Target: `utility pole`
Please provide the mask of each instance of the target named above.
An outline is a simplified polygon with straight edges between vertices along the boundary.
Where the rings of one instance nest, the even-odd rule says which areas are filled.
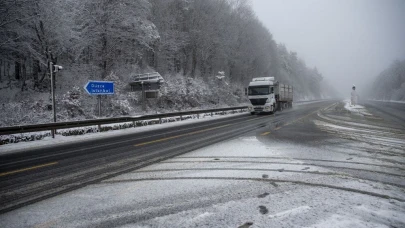
[[[49,64],[50,71],[51,85],[51,90],[52,104],[53,122],[56,122],[56,116],[55,99],[55,92],[54,83],[53,68],[53,64],[51,61]],[[52,136],[52,138],[56,138],[55,137],[56,130],[53,129],[51,132]]]
[[[50,75],[51,83],[51,90],[52,104],[53,122],[56,122],[56,114],[55,90],[55,82],[54,73],[58,72],[58,71],[63,69],[63,67],[58,65],[53,65],[53,62],[49,62]],[[54,128],[51,132],[52,136],[52,138],[55,138],[56,131]]]

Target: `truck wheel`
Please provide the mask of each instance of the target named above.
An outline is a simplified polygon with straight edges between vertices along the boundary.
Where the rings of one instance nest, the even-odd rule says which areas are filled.
[[[255,112],[252,112],[249,114],[254,115],[255,115]]]

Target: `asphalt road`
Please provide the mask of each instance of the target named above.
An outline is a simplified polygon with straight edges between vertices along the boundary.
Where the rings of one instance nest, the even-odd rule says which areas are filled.
[[[376,114],[385,118],[391,122],[396,124],[402,127],[405,127],[405,103],[384,102],[380,101],[366,101],[362,102],[362,104],[367,106],[370,110]]]
[[[9,156],[2,166],[5,170],[0,174],[2,203],[4,213],[0,214],[0,227],[239,227],[243,228],[254,227],[405,227],[405,127],[402,119],[405,113],[402,105],[373,102],[362,103],[364,106],[347,107],[344,102],[325,101],[297,106],[274,115],[241,115],[200,123],[192,122],[188,125],[97,141],[78,143],[68,148],[39,150],[36,157],[28,151],[22,153],[19,161]]]
[[[0,213],[4,213],[48,198],[52,197],[129,172],[209,145],[267,127],[275,128],[315,113],[319,110],[331,105],[335,101],[323,101],[315,103],[303,105],[279,112],[274,115],[241,115],[195,124],[193,123],[176,127],[108,138],[100,140],[92,140],[65,145],[23,151],[19,153],[0,155]]]

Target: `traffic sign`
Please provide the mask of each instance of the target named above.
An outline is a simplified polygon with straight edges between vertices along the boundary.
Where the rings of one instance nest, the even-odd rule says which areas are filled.
[[[114,82],[108,81],[88,81],[84,88],[89,95],[113,95],[114,93]]]

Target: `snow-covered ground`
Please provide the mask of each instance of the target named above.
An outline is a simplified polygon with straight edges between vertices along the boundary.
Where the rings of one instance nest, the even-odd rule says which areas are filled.
[[[392,103],[396,103],[405,104],[405,101],[401,101],[391,100],[370,100],[372,101],[385,102]]]
[[[357,114],[363,116],[371,116],[371,115],[367,109],[364,106],[360,105],[351,105],[350,101],[348,100],[344,100],[345,104],[344,108],[354,114]]]
[[[294,144],[278,143],[268,145],[257,138],[263,136],[246,136],[202,149],[91,186],[50,199],[1,215],[0,227],[23,227],[27,226],[46,227],[112,227],[235,227],[252,223],[254,227],[390,227],[400,227],[405,224],[405,203],[394,198],[405,199],[402,188],[350,177],[343,172],[308,164],[302,160],[285,157],[285,153],[295,153],[295,151],[315,150]]]

